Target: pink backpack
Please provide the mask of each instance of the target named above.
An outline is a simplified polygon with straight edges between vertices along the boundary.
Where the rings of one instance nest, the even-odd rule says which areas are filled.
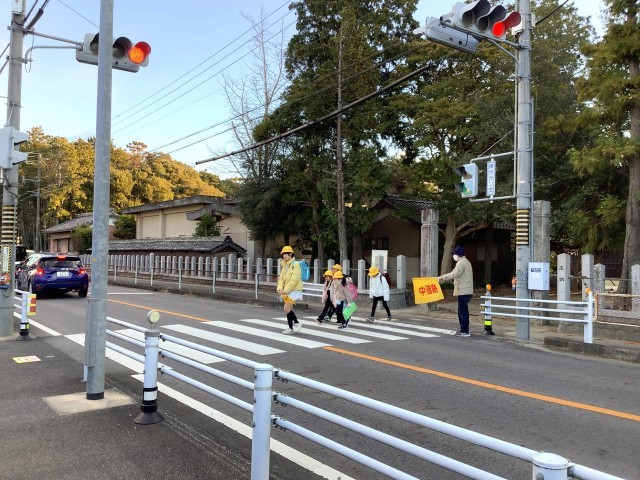
[[[347,284],[352,298],[352,300],[355,300],[356,299],[358,295],[358,291],[357,286],[352,282],[350,282]]]

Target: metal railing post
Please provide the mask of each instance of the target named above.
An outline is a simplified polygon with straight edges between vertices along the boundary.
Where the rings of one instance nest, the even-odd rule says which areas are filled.
[[[179,261],[178,268],[178,289],[181,290],[182,284],[182,261]]]
[[[593,323],[594,301],[593,292],[590,290],[588,290],[588,295],[587,299],[588,305],[587,305],[585,322],[584,329],[584,342],[589,344],[593,343]]]
[[[253,419],[252,451],[251,462],[251,480],[269,480],[270,455],[270,434],[272,426],[271,413],[271,406],[273,399],[272,385],[273,379],[273,366],[268,364],[260,364],[255,367],[254,374],[254,396]]]
[[[216,292],[216,278],[217,274],[216,270],[213,270],[212,279],[212,294],[215,294]]]
[[[255,299],[258,300],[259,284],[259,275],[257,272],[255,275]]]
[[[557,480],[568,480],[568,475],[569,461],[561,456],[552,453],[544,452],[540,452],[532,455],[533,472],[532,479]]]
[[[143,394],[141,408],[141,413],[134,421],[134,423],[145,425],[158,423],[164,421],[164,417],[157,411],[157,393],[158,389],[157,384],[159,345],[159,338],[160,332],[156,326],[159,319],[159,313],[156,311],[148,311],[147,318],[152,327],[145,331],[145,361],[143,385]]]

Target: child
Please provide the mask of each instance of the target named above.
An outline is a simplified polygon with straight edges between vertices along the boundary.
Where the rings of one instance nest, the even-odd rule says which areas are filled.
[[[281,333],[288,335],[298,333],[301,329],[302,325],[300,324],[294,311],[294,305],[296,301],[302,300],[303,296],[303,285],[300,266],[295,261],[294,251],[291,246],[285,246],[280,253],[281,257],[281,272],[278,279],[277,290],[278,295],[284,300],[284,312],[287,318],[288,328]]]
[[[331,288],[331,294],[338,321],[340,324],[339,329],[347,329],[350,319],[345,320],[343,313],[343,309],[352,301],[351,294],[343,274],[342,271],[336,271],[333,276],[333,280]]]
[[[369,295],[372,300],[372,305],[371,316],[365,320],[370,323],[374,323],[374,318],[377,302],[382,301],[383,306],[386,311],[388,321],[392,320],[391,314],[387,302],[389,299],[389,285],[385,276],[381,275],[379,269],[373,265],[369,270],[370,283],[369,288]]]
[[[320,315],[315,320],[320,324],[322,324],[324,320],[329,321],[334,312],[331,291],[331,286],[333,277],[333,273],[330,269],[324,272],[324,278],[325,282],[323,291],[322,295],[322,299],[324,303],[324,307]]]

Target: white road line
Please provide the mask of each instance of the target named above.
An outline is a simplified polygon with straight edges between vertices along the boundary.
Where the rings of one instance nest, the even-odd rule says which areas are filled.
[[[330,346],[330,344],[313,341],[297,336],[272,332],[261,329],[253,328],[242,325],[229,323],[222,321],[212,321],[204,323],[217,327],[258,336],[263,338],[267,338],[281,342],[290,344],[306,348],[320,348],[326,346]]]
[[[30,325],[32,325],[39,329],[44,331],[52,336],[61,336],[62,334],[43,325],[35,321],[31,320],[29,320]]]
[[[347,334],[335,333],[330,333],[327,329],[320,326],[315,322],[311,322],[303,320],[298,320],[304,325],[318,326],[323,329],[322,331],[305,329],[300,332],[308,336],[315,336],[344,342],[354,344],[369,343],[371,341],[348,336]],[[264,326],[274,328],[283,329],[283,322],[275,322],[257,319],[238,319],[241,321]],[[288,325],[285,322],[284,325]]]
[[[153,295],[156,293],[154,292],[107,292],[107,295]]]
[[[409,338],[400,336],[381,333],[376,332],[372,332],[358,328],[353,328],[355,324],[354,321],[350,322],[348,327],[347,332],[357,334],[356,335],[395,341],[398,340],[406,340]],[[319,326],[319,328],[337,328],[339,324],[332,322],[325,322],[320,326],[315,322],[311,322],[311,323]],[[362,325],[367,327],[368,325]],[[308,318],[313,318],[311,317],[305,317]]]
[[[396,326],[407,327],[414,327],[410,324],[406,324],[386,322],[383,324],[379,322],[372,324],[358,318],[356,318],[357,322],[357,328],[364,327],[371,329],[379,330],[387,332],[391,332],[409,336],[414,336],[426,338],[432,338],[440,336],[438,335],[418,332],[399,328],[395,328]],[[455,333],[454,331],[445,330],[440,333],[448,332]],[[349,329],[354,324],[350,323]],[[359,334],[362,330],[357,330]],[[387,326],[392,325],[394,326]]]
[[[286,351],[235,338],[222,335],[208,330],[200,329],[180,324],[173,325],[162,325],[161,328],[175,331],[206,340],[253,353],[260,355],[271,355],[285,352]]]
[[[106,347],[106,357],[132,370],[137,373],[144,373],[144,364],[126,356],[123,354],[114,351]],[[65,335],[65,337],[71,340],[80,345],[85,346],[85,334],[72,334],[70,335]]]
[[[409,323],[397,322],[396,321],[390,322],[386,320],[378,320],[378,318],[375,322],[376,325],[383,326],[389,326],[396,327],[394,326],[409,328],[416,330],[431,332],[440,334],[451,335],[455,333],[455,330],[446,329],[413,324]],[[359,321],[362,321],[365,325],[369,326],[373,325],[365,321],[364,318],[355,317],[353,318]]]
[[[160,350],[164,350],[175,353],[184,357],[189,358],[201,363],[206,364],[221,362],[225,361],[225,360],[203,352],[201,352],[192,348],[172,343],[173,342],[161,342],[159,346]],[[116,330],[119,333],[143,342],[145,341],[144,333],[130,329]]]
[[[250,439],[252,438],[252,428],[235,419],[196,400],[183,394],[176,390],[161,383],[158,383],[158,388],[160,392],[205,415],[217,422]],[[299,465],[320,477],[332,480],[355,480],[344,473],[336,470],[301,452],[279,441],[272,438],[270,441],[271,450],[276,453]],[[132,377],[143,383],[144,375],[133,375]]]

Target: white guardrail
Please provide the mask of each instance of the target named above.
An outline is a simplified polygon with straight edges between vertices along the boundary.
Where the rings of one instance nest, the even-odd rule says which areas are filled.
[[[164,418],[157,411],[157,374],[161,373],[173,377],[253,414],[253,427],[251,461],[251,480],[268,480],[270,467],[270,430],[276,426],[305,438],[394,479],[416,479],[413,476],[284,418],[272,413],[272,404],[288,405],[308,414],[340,426],[434,464],[473,479],[491,480],[504,478],[437,453],[287,395],[273,390],[273,379],[303,386],[453,437],[531,463],[534,478],[561,480],[572,478],[587,480],[623,480],[618,477],[573,463],[556,454],[540,452],[459,427],[289,372],[176,337],[163,334],[157,328],[159,313],[152,311],[147,315],[152,327],[147,329],[107,316],[107,321],[144,334],[144,342],[111,330],[105,333],[146,350],[143,356],[107,341],[107,347],[145,364],[141,413],[134,421],[140,424],[149,424],[161,422]],[[226,373],[159,347],[160,340],[190,348],[252,369],[253,382]],[[173,368],[158,362],[159,357],[165,357],[240,386],[253,392],[253,402],[248,402],[237,398],[178,372]]]
[[[575,301],[557,301],[542,299],[525,299],[510,297],[493,297],[488,291],[486,295],[479,297],[485,301],[481,305],[485,319],[485,324],[490,321],[492,316],[499,316],[515,318],[550,320],[565,322],[576,322],[584,324],[584,343],[593,343],[594,301],[593,292],[589,291],[587,300],[579,302]],[[556,307],[535,307],[530,304],[546,304],[553,305]]]

